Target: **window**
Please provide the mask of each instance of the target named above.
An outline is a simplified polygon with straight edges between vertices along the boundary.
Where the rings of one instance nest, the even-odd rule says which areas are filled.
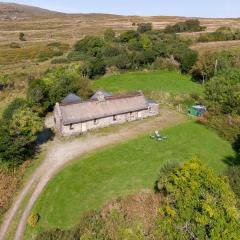
[[[117,121],[117,116],[115,114],[113,117],[113,121]]]
[[[73,128],[73,124],[70,124],[70,130],[71,130],[75,129]]]

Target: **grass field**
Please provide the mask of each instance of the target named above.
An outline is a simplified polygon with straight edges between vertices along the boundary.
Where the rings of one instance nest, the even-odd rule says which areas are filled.
[[[189,94],[193,93],[196,94],[202,94],[202,86],[198,84],[191,81],[190,77],[177,72],[172,72],[162,71],[160,72],[139,72],[127,73],[119,75],[104,77],[100,79],[95,81],[93,85],[95,89],[101,88],[112,92],[127,91],[141,90],[146,91],[161,91],[173,93],[185,93]]]
[[[77,159],[58,174],[48,185],[34,207],[34,211],[39,213],[41,217],[40,221],[34,231],[41,231],[57,227],[64,228],[68,228],[78,223],[81,215],[85,211],[92,209],[97,209],[110,200],[119,196],[124,196],[144,188],[148,188],[153,189],[154,183],[162,166],[169,162],[180,162],[191,159],[193,156],[197,156],[206,163],[218,173],[224,170],[226,166],[224,159],[229,156],[235,156],[230,144],[220,138],[213,132],[204,127],[192,122],[188,122],[162,131],[163,134],[168,136],[168,141],[164,142],[158,142],[149,138],[149,136],[143,136],[125,143],[111,147],[90,155],[82,159]],[[33,234],[33,230],[28,227],[25,239],[31,239],[30,235]]]

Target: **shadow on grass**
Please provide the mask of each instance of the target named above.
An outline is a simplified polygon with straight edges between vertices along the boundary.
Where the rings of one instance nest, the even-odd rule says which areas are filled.
[[[239,133],[235,142],[234,142],[232,146],[233,146],[233,148],[236,154],[233,158],[232,156],[230,157],[226,157],[223,161],[229,165],[229,166],[233,166],[240,165],[240,135]]]

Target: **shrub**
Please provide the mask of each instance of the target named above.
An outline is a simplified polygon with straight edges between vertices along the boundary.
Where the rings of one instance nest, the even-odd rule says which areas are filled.
[[[41,131],[43,127],[43,123],[41,118],[34,112],[29,108],[24,106],[13,110],[11,114],[10,121],[2,120],[0,126],[0,161],[10,167],[14,167],[19,165],[29,158],[35,153],[35,149],[34,144],[37,138],[37,134]]]
[[[89,77],[91,79],[93,79],[97,77],[98,76],[104,75],[106,71],[106,65],[102,59],[94,58],[83,65],[82,70],[83,75]]]
[[[51,64],[58,64],[69,63],[70,62],[68,58],[66,57],[58,57],[56,58],[55,58],[51,60]]]
[[[183,73],[189,73],[192,68],[197,61],[198,57],[198,55],[197,51],[191,49],[186,47],[187,46],[179,46],[173,53],[176,59],[180,64],[180,67]]]
[[[229,182],[233,190],[238,197],[240,201],[240,166],[232,166],[230,167],[229,167],[227,171],[226,170],[225,174],[228,178],[229,180]]]
[[[110,42],[114,40],[115,38],[116,33],[114,31],[112,28],[109,28],[105,30],[104,35],[104,40],[108,42],[110,41]]]
[[[215,111],[210,108],[209,113],[204,115],[203,118],[203,124],[204,124],[213,129],[217,131],[219,135],[227,140],[231,143],[233,144],[237,139],[238,135],[240,132],[240,117],[236,115],[232,115],[220,114],[219,112]]]
[[[213,108],[218,108],[222,113],[227,114],[239,114],[240,116],[240,71],[237,69],[229,69],[229,70],[222,72],[216,76],[211,79],[205,86],[205,90],[206,100],[207,100],[209,105]]]
[[[12,78],[8,75],[0,75],[0,90],[7,89],[5,88],[10,88],[14,87],[14,82]]]
[[[122,43],[126,43],[128,42],[132,39],[136,39],[140,36],[139,35],[136,31],[130,30],[129,31],[123,32],[120,36],[119,38]]]
[[[74,47],[75,51],[77,51],[81,53],[84,53],[90,56],[95,57],[101,57],[102,47],[104,47],[104,41],[99,37],[92,36],[88,36],[83,39],[77,42]]]
[[[20,32],[19,35],[19,40],[24,41],[26,41],[25,36],[26,35],[22,32]]]
[[[142,23],[138,24],[138,26],[137,31],[141,34],[152,30],[153,28],[152,23]]]
[[[31,213],[30,216],[29,216],[27,221],[29,226],[34,228],[37,224],[40,218],[40,215],[37,213]]]
[[[11,42],[9,46],[11,48],[21,48],[20,44],[19,44],[15,42]]]
[[[66,67],[59,67],[55,69],[50,70],[44,74],[41,79],[34,79],[29,82],[27,93],[27,99],[28,103],[34,110],[43,114],[52,109],[56,102],[60,101],[67,95],[71,92],[79,95],[84,98],[91,94],[90,83],[88,79],[82,76],[81,71],[78,64]]]
[[[163,58],[159,57],[160,58],[157,58],[151,66],[151,69],[156,70],[163,70],[174,71],[179,70],[179,64],[175,61],[174,60],[174,59]]]
[[[46,45],[49,47],[51,47],[60,48],[62,44],[60,43],[62,42],[52,42]]]
[[[225,178],[216,176],[213,171],[207,168],[201,161],[195,159],[184,164],[170,172],[169,174],[160,176],[157,183],[158,189],[164,196],[162,205],[159,209],[159,218],[157,222],[158,228],[158,238],[163,239],[176,239],[238,239],[240,234],[239,211],[237,208],[237,200],[228,183]]]
[[[172,33],[189,32],[195,32],[204,31],[206,28],[200,25],[200,21],[196,19],[190,19],[183,22],[179,22],[172,26],[168,25],[164,30],[165,33]]]

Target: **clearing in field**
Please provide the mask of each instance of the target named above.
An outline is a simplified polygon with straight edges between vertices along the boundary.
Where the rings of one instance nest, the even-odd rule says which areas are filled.
[[[97,209],[107,202],[119,196],[124,196],[138,191],[145,188],[153,189],[154,182],[157,178],[160,168],[167,163],[185,161],[191,159],[195,155],[205,162],[219,174],[225,169],[227,165],[224,160],[228,157],[235,156],[230,144],[218,137],[215,132],[209,130],[202,126],[192,122],[188,122],[165,130],[161,132],[164,135],[168,136],[168,140],[163,142],[156,141],[145,135],[122,144],[113,146],[96,153],[94,153],[82,159],[78,159],[59,173],[48,185],[37,202],[33,211],[39,213],[41,217],[37,227],[33,230],[28,227],[26,234],[26,239],[30,239],[32,233],[54,228],[68,228],[73,226],[78,223],[82,213],[92,209]]]
[[[100,79],[95,81],[93,85],[95,89],[101,88],[112,92],[129,91],[142,90],[146,92],[151,91],[160,91],[172,93],[196,94],[201,95],[203,90],[201,85],[191,81],[190,77],[182,74],[178,72],[158,71],[156,72],[137,72],[127,73],[119,75],[104,77]]]

